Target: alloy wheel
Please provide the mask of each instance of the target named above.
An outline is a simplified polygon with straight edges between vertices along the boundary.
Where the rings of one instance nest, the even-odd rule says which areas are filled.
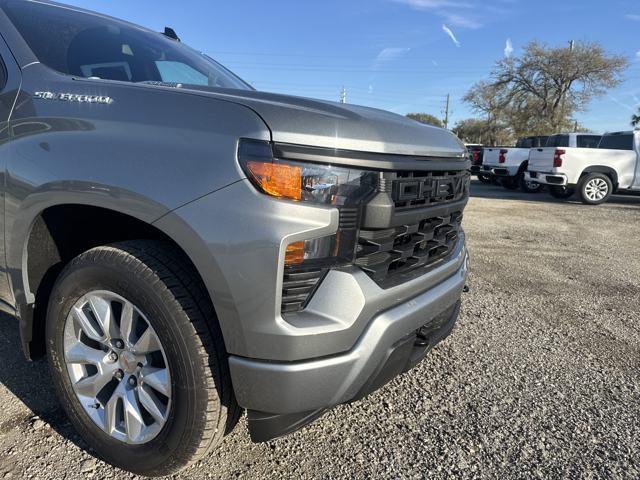
[[[594,201],[599,201],[606,197],[608,193],[609,188],[607,182],[601,178],[593,178],[585,185],[584,189],[585,195],[589,200]]]
[[[164,349],[157,334],[147,319],[137,307],[122,297],[110,291],[93,291],[86,294],[76,302],[67,316],[64,331],[64,352],[68,375],[77,398],[84,410],[99,428],[113,438],[128,444],[140,444],[147,443],[158,435],[167,421],[171,405],[171,377]]]

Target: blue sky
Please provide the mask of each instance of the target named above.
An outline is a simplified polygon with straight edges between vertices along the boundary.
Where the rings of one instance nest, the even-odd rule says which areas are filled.
[[[640,105],[640,1],[636,0],[397,0],[275,0],[195,1],[143,0],[127,1],[65,0],[71,4],[113,15],[158,30],[171,25],[186,43],[212,56],[254,85],[257,89],[338,101],[342,86],[346,86],[348,102],[381,108],[400,113],[422,111],[442,116],[446,94],[451,93],[452,122],[474,115],[460,99],[473,83],[487,77],[494,62],[510,52],[516,56],[526,42],[535,39],[554,45],[566,45],[570,39],[597,41],[610,51],[627,56],[630,62],[623,84],[592,103],[587,111],[577,116],[584,125],[596,131],[627,129],[632,112]]]

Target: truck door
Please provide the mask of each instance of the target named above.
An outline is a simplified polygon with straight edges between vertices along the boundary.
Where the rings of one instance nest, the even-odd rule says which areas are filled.
[[[6,266],[5,247],[5,192],[4,188],[7,163],[9,152],[9,142],[11,134],[9,124],[9,118],[20,87],[21,77],[20,70],[6,44],[0,34],[0,311],[4,303],[14,307],[13,294],[10,289]]]

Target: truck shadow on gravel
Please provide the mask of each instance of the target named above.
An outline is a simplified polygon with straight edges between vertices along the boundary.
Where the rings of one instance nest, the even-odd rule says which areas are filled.
[[[10,422],[14,427],[23,422],[22,428],[30,428],[32,424],[36,424],[36,416],[47,424],[59,434],[89,453],[93,454],[88,447],[77,434],[69,422],[55,395],[50,377],[48,365],[45,359],[41,359],[31,362],[26,359],[22,351],[19,333],[18,320],[9,314],[0,312],[0,383],[21,401],[33,414],[23,418],[18,422]]]
[[[489,184],[484,184],[476,180],[471,180],[471,187],[470,196],[478,198],[512,200],[528,202],[583,205],[581,201],[574,197],[568,200],[561,200],[553,198],[547,191],[531,194],[518,190],[507,190],[501,186]],[[606,202],[606,206],[613,207],[618,206],[623,208],[640,207],[640,194],[634,193],[625,194],[623,195],[612,195],[610,199]]]

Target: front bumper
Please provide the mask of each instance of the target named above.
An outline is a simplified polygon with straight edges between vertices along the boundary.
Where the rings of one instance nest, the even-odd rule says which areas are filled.
[[[399,374],[409,369],[421,360],[427,351],[451,332],[459,311],[460,297],[466,282],[468,269],[468,256],[462,239],[459,246],[462,263],[452,274],[436,285],[409,300],[377,313],[370,320],[365,330],[352,349],[343,354],[299,362],[268,362],[232,356],[229,361],[237,402],[249,411],[249,429],[254,441],[265,441],[297,429],[316,418],[327,408],[360,398],[377,389]],[[340,295],[333,298],[333,302],[350,297]],[[424,276],[439,273],[434,271]]]
[[[517,175],[519,170],[519,166],[503,166],[485,165],[483,173],[487,173],[493,176],[498,177],[513,177]]]
[[[554,186],[568,186],[568,177],[564,174],[544,172],[539,172],[525,171],[525,181],[536,182],[542,184]]]
[[[234,391],[239,404],[249,410],[250,428],[254,439],[263,440],[284,434],[307,423],[325,409],[367,393],[407,368],[409,349],[421,327],[439,318],[458,303],[466,280],[468,263],[464,232],[460,229],[457,242],[447,260],[422,275],[383,289],[360,267],[348,266],[330,270],[318,286],[304,310],[283,317],[280,312],[285,245],[293,242],[335,233],[340,222],[338,209],[272,199],[256,191],[245,179],[186,205],[163,218],[155,225],[187,248],[212,298],[227,349]],[[437,216],[464,208],[464,201],[443,206],[426,207],[430,215]],[[408,345],[393,356],[397,361],[396,367],[385,367],[383,377],[378,375],[397,346],[404,341]],[[396,214],[393,221],[413,223],[404,216],[421,216],[422,208]],[[433,336],[433,343],[441,337]]]

